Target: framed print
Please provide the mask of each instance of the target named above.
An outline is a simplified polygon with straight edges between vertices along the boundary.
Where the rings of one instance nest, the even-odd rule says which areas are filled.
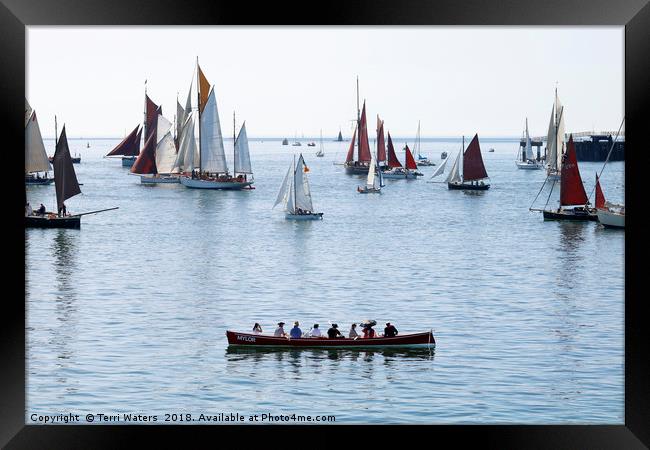
[[[10,212],[5,232],[11,273],[4,307],[2,441],[8,448],[113,446],[123,442],[147,443],[152,435],[202,433],[243,438],[249,427],[279,437],[298,432],[359,431],[371,436],[417,432],[497,448],[643,448],[648,445],[648,394],[643,269],[646,218],[640,210],[645,153],[642,128],[647,121],[650,6],[644,1],[544,4],[517,2],[327,4],[319,12],[295,5],[247,5],[196,1],[182,4],[5,1],[0,5],[3,109],[8,169],[24,164],[23,181],[18,170],[7,170]],[[23,130],[19,129],[19,105],[25,105]]]

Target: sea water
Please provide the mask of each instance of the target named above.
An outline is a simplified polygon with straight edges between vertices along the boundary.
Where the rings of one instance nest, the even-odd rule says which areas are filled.
[[[65,414],[105,414],[130,423],[132,415],[153,416],[158,423],[191,423],[201,415],[226,424],[225,417],[334,415],[337,423],[532,424],[622,424],[624,420],[624,231],[605,229],[596,223],[545,222],[530,206],[543,207],[550,195],[543,172],[516,169],[517,139],[481,139],[482,154],[492,187],[486,192],[449,191],[445,183],[426,183],[436,167],[421,167],[424,176],[416,180],[388,180],[380,195],[360,195],[356,191],[366,177],[346,175],[342,166],[349,143],[325,140],[325,158],[314,157],[318,147],[282,146],[279,139],[253,139],[249,142],[256,189],[236,192],[187,189],[180,184],[145,186],[115,159],[101,158],[120,140],[70,139],[71,154],[80,153],[83,159],[75,168],[83,193],[65,202],[72,214],[117,206],[117,210],[82,217],[81,230],[26,229],[26,422],[39,422],[38,416]],[[345,335],[352,322],[376,319],[379,332],[389,320],[403,333],[433,330],[437,347],[414,350],[238,350],[227,346],[225,330],[249,331],[257,321],[270,334],[281,320],[288,330],[297,319],[304,332],[317,322],[324,331],[334,322]],[[281,206],[272,208],[285,173],[299,151],[305,156],[315,211],[324,213],[323,221],[286,221]],[[624,162],[612,162],[606,167],[600,180],[607,200],[624,202]],[[447,173],[460,147],[460,139],[423,139],[421,152],[439,165],[442,150],[448,153]],[[35,208],[42,202],[51,210],[56,205],[53,186],[28,186],[28,199]],[[580,162],[581,175],[589,195],[603,163]],[[403,160],[403,139],[395,139],[398,157]],[[233,141],[224,141],[231,166]],[[557,185],[548,204],[557,204]],[[54,142],[45,140],[50,155]]]

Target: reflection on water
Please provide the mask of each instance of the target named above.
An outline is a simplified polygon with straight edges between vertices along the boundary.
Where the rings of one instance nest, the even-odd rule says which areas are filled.
[[[364,350],[339,348],[335,349],[323,348],[307,348],[303,349],[287,348],[271,348],[236,346],[229,345],[226,350],[226,355],[230,361],[246,360],[251,359],[258,362],[271,357],[281,360],[286,357],[297,359],[304,357],[310,359],[319,359],[326,358],[332,360],[343,360],[356,361],[360,359],[368,361],[372,361],[375,356],[380,356],[387,360],[391,360],[391,358],[405,358],[429,360],[434,360],[435,348],[420,347],[406,348],[397,348],[393,349],[387,348]]]

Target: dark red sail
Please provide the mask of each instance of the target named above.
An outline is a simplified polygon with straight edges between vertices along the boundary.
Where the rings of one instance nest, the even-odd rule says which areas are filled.
[[[358,161],[363,162],[369,162],[371,159],[371,155],[368,136],[366,114],[365,102],[364,101],[360,122],[359,133],[358,156]]]
[[[377,162],[381,162],[386,161],[386,149],[384,135],[383,121],[380,121],[379,117],[377,117]]]
[[[141,134],[140,125],[139,125],[127,136],[112,150],[105,156],[137,156],[140,151],[140,140]]]
[[[600,184],[598,175],[596,173],[596,181],[595,202],[595,207],[599,209],[604,209],[605,207],[605,198],[602,190]]]
[[[156,126],[157,118],[158,114],[162,114],[162,109],[157,105],[145,94],[146,113],[145,124],[145,142],[147,141],[150,135],[156,131]]]
[[[488,177],[482,158],[479,144],[478,135],[476,134],[465,151],[463,157],[463,179],[468,181],[484,179]]]
[[[350,142],[350,146],[347,154],[346,161],[347,162],[352,162],[353,160],[354,149],[356,136],[356,127],[355,129],[352,138]]]
[[[402,167],[402,166],[398,159],[397,159],[390,134],[388,131],[387,135],[388,143],[387,148],[388,146],[388,166],[391,168]]]
[[[55,153],[53,159],[53,167],[55,179],[55,185],[57,201],[57,205],[60,209],[64,202],[68,199],[76,195],[81,193],[74,169],[68,146],[67,137],[64,125],[59,139],[57,143]]]
[[[131,168],[131,172],[137,174],[157,174],[157,169],[155,159],[155,151],[156,147],[155,136],[154,132],[145,143],[141,152]]]
[[[405,151],[405,164],[406,168],[412,170],[416,170],[417,168],[417,164],[410,150],[406,144]]]
[[[560,195],[560,203],[562,206],[571,205],[585,205],[588,200],[579,171],[574,143],[571,134],[567,147],[567,151],[563,156],[561,172]]]

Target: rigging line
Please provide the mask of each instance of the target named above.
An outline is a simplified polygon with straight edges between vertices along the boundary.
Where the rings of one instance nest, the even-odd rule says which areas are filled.
[[[544,208],[546,209],[547,206],[550,199],[550,197],[554,188],[554,187],[557,182],[555,179],[552,185],[551,189],[547,198],[546,204],[545,204]]]
[[[622,128],[623,124],[625,120],[625,117],[624,117],[613,141],[605,161],[598,175],[599,180],[601,176],[614,148],[616,142]],[[597,185],[594,185],[588,198],[589,201],[595,190],[596,186]]]
[[[547,173],[547,176],[540,189],[538,193],[535,198],[531,204],[529,208],[529,212],[532,208],[532,207],[535,203],[535,202],[541,193],[548,179],[549,175]]]

